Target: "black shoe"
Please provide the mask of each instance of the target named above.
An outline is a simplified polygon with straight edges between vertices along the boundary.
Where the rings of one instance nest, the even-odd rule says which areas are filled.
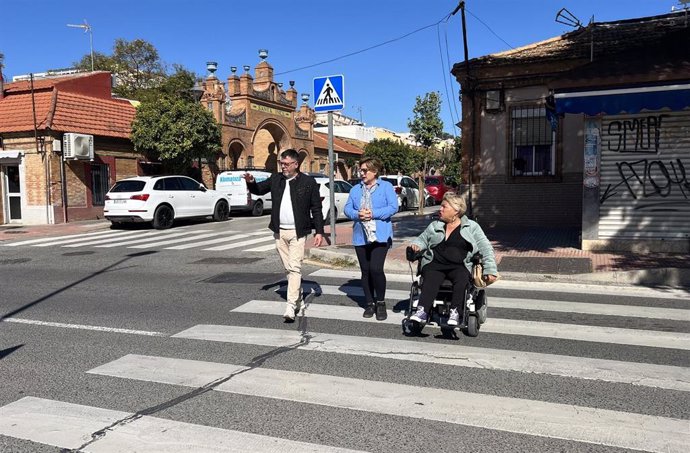
[[[375,306],[372,302],[371,304],[367,305],[364,311],[363,316],[365,318],[370,318],[374,316],[375,310]]]
[[[386,319],[387,319],[387,315],[385,302],[383,301],[378,301],[376,304],[376,318],[378,321],[382,321]]]

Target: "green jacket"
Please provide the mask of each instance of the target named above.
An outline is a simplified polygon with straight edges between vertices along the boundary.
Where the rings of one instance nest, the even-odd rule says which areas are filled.
[[[472,268],[471,258],[478,250],[483,256],[484,275],[498,275],[496,262],[492,245],[485,235],[479,224],[463,215],[461,219],[460,232],[461,236],[472,246],[472,250],[468,252],[463,262],[471,274]],[[433,253],[432,248],[444,240],[445,236],[445,222],[438,220],[430,223],[421,235],[414,240],[412,244],[416,245],[424,252],[421,261],[421,268],[433,260]]]

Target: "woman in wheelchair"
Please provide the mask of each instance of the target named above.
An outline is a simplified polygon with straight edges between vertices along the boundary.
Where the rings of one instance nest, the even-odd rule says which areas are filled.
[[[460,319],[459,307],[464,303],[465,290],[470,286],[472,266],[471,257],[478,252],[482,254],[484,268],[483,279],[487,285],[496,281],[498,277],[493,248],[479,224],[465,216],[466,204],[463,197],[449,192],[444,195],[439,212],[440,220],[433,221],[418,238],[412,242],[411,247],[415,252],[421,252],[420,265],[423,282],[416,312],[408,319],[424,325],[427,321],[436,296],[444,280],[449,279],[453,285],[450,314],[447,322],[448,326],[458,326]]]

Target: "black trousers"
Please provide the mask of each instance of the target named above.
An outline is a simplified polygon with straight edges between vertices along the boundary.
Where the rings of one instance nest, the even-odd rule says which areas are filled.
[[[422,268],[422,273],[423,283],[418,305],[424,307],[425,312],[429,313],[443,281],[447,279],[451,281],[453,285],[451,303],[451,308],[459,308],[464,301],[465,291],[470,281],[470,273],[464,265],[450,267],[436,266],[433,261]]]
[[[364,293],[365,299],[367,304],[371,304],[377,301],[384,301],[387,281],[384,271],[384,264],[389,247],[389,243],[375,242],[360,246],[354,246],[361,270],[361,283]]]

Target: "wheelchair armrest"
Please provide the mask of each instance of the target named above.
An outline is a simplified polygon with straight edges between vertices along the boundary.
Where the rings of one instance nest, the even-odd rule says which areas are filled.
[[[406,258],[408,261],[413,262],[419,260],[423,255],[423,251],[416,251],[410,246],[409,245],[406,249]]]

